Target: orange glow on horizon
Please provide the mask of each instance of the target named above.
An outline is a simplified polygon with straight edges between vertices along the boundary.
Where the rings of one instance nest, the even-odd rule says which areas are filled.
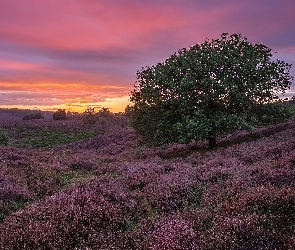
[[[111,98],[107,98],[105,101],[101,102],[83,102],[79,101],[75,103],[51,105],[0,105],[0,108],[4,108],[11,109],[11,108],[26,109],[34,110],[35,109],[43,111],[55,111],[59,109],[66,109],[66,111],[82,113],[88,108],[90,107],[94,107],[96,111],[100,110],[100,108],[104,107],[109,108],[112,113],[124,112],[125,108],[129,103],[130,105],[129,96],[125,96],[123,97]]]
[[[32,109],[36,107],[41,110],[55,110],[60,108],[76,112],[84,112],[87,107],[107,107],[113,112],[123,112],[125,108],[129,103],[128,93],[130,92],[128,88],[120,86],[104,85],[95,86],[95,85],[79,83],[58,83],[52,82],[30,83],[15,82],[17,83],[2,82],[0,85],[0,94],[2,97],[2,102],[6,97],[6,105],[4,102],[0,107],[9,108]]]
[[[295,65],[295,44],[292,35],[293,30],[295,1],[284,3],[274,1],[263,9],[259,1],[219,1],[215,5],[208,1],[107,1],[68,1],[5,0],[0,2],[0,107],[32,108],[36,107],[43,110],[55,110],[59,108],[82,112],[88,107],[107,107],[113,112],[122,112],[129,103],[129,94],[136,80],[136,73],[140,68],[153,65],[163,60],[181,48],[190,46],[208,39],[218,38],[224,32],[241,34],[253,42],[263,43],[276,51],[279,59]],[[295,69],[293,65],[291,74],[295,76]]]

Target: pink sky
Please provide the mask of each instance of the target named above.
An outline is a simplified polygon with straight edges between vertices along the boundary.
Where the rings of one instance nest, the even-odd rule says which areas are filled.
[[[83,111],[87,107],[110,107],[112,112],[123,111],[128,103],[128,96],[136,80],[136,71],[145,66],[150,66],[163,60],[181,48],[190,46],[209,38],[218,38],[224,32],[241,34],[254,43],[264,43],[276,53],[275,57],[290,63],[295,64],[295,4],[294,0],[186,0],[99,0],[52,0],[48,1],[32,0],[1,0],[0,5],[0,107],[9,107],[50,109],[63,108]],[[295,95],[295,85],[288,94]],[[291,75],[295,76],[295,65],[293,66]]]

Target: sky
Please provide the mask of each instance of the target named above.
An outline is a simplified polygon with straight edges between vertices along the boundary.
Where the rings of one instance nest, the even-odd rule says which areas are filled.
[[[275,58],[293,64],[291,74],[295,77],[295,0],[289,0],[45,0],[0,0],[0,108],[23,108],[47,110],[55,110],[60,107],[70,111],[82,112],[89,107],[107,107],[113,112],[123,111],[129,102],[129,93],[133,90],[136,79],[136,71],[145,66],[150,66],[164,60],[178,50],[203,42],[206,38],[211,39],[220,37],[222,33],[240,34],[253,43],[262,43],[271,48]],[[295,82],[286,95],[295,96]]]

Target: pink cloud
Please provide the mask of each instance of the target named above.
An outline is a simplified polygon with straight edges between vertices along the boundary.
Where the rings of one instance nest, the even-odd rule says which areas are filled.
[[[141,49],[153,47],[161,47],[174,42],[176,48],[191,45],[199,41],[203,41],[205,37],[214,38],[224,32],[235,32],[244,33],[256,39],[262,36],[266,36],[282,29],[289,24],[293,15],[292,10],[295,4],[288,0],[285,5],[279,1],[271,1],[271,4],[256,3],[252,1],[221,1],[216,5],[193,4],[189,1],[172,1],[170,5],[163,1],[74,1],[67,0],[55,1],[42,1],[30,0],[23,2],[12,0],[0,4],[0,31],[2,37],[15,43],[25,44],[36,47],[67,49],[82,49],[86,48],[96,50],[128,49],[133,48]]]
[[[216,6],[205,10],[195,8],[194,11],[187,9],[186,4],[165,4],[162,2],[148,1],[144,2],[132,1],[101,1],[98,3],[94,1],[71,1],[67,0],[59,1],[40,1],[30,0],[23,2],[12,0],[5,4],[0,11],[0,30],[1,34],[16,43],[21,42],[29,45],[53,48],[82,49],[86,47],[91,49],[134,48],[140,48],[151,47],[150,42],[156,42],[154,36],[158,36],[162,33],[166,33],[176,41],[177,37],[181,40],[191,40],[197,37],[202,40],[208,35],[214,33],[213,30],[199,29],[202,25],[209,26],[217,20],[224,18],[233,11],[237,6],[231,7],[227,4],[221,7]],[[158,43],[165,43],[165,41],[159,40]]]
[[[16,91],[22,91],[25,100],[25,93],[36,93],[36,98],[41,92],[56,95],[60,94],[59,100],[65,100],[63,93],[68,92],[68,100],[106,100],[107,98],[125,96],[131,91],[136,77],[136,71],[143,66],[150,65],[161,61],[182,47],[187,47],[208,38],[217,38],[222,32],[240,33],[254,42],[262,42],[278,51],[277,56],[295,62],[295,32],[293,26],[295,22],[295,17],[293,12],[295,8],[295,1],[289,0],[270,0],[266,3],[259,1],[238,1],[234,0],[208,1],[173,0],[169,1],[159,0],[142,1],[134,0],[53,0],[49,1],[29,0],[24,1],[14,0],[2,0],[0,6],[0,92],[6,93]],[[284,51],[289,51],[288,56]]]
[[[4,60],[0,59],[0,64],[2,69],[7,70],[40,70],[41,68],[42,67],[38,64],[27,63],[23,62],[8,60]]]
[[[126,4],[125,1],[110,2],[106,1],[100,1],[99,4],[89,1],[31,1],[21,2],[13,0],[3,4],[0,13],[1,30],[2,35],[16,42],[21,42],[36,46],[73,49],[82,48],[86,47],[96,49],[103,49],[115,47],[119,47],[124,48],[135,45],[140,46],[149,36],[158,31],[179,26],[179,11],[172,7],[166,7],[164,15],[160,7],[155,9],[153,5],[145,4]]]

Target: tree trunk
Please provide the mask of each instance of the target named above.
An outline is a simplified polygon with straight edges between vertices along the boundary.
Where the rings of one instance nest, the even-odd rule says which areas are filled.
[[[209,147],[211,149],[212,149],[216,147],[217,142],[215,137],[210,137],[209,139],[208,137]]]

